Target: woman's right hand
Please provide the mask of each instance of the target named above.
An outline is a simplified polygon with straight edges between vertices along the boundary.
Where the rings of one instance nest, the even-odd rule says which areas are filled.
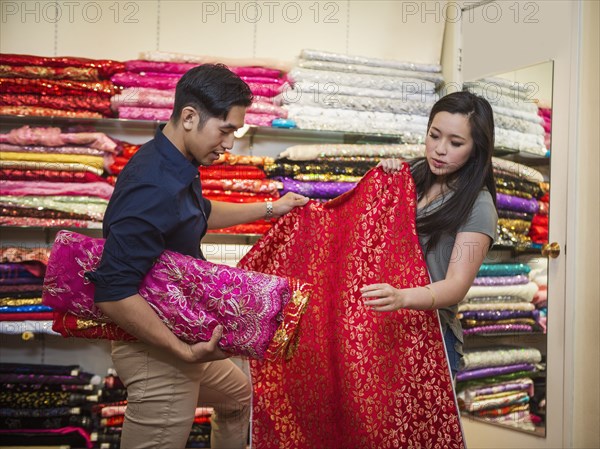
[[[376,166],[378,167],[382,167],[385,173],[394,173],[400,170],[403,161],[399,159],[384,159],[380,161],[380,163]]]

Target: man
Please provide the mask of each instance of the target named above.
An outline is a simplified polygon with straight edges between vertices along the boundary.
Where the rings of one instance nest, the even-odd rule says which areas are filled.
[[[200,240],[208,229],[221,228],[287,213],[294,207],[306,204],[308,198],[290,193],[272,203],[237,204],[209,201],[202,197],[197,165],[210,165],[233,146],[234,131],[243,126],[245,113],[252,100],[251,90],[239,77],[221,65],[206,64],[192,69],[181,78],[176,87],[174,110],[168,123],[156,133],[155,138],[143,146],[122,171],[105,214],[103,233],[106,241],[102,258],[97,271],[86,274],[95,285],[95,303],[110,319],[137,338],[138,342],[114,342],[112,349],[113,362],[128,391],[128,406],[122,433],[121,448],[184,448],[193,422],[195,408],[200,403],[214,407],[211,441],[211,448],[245,448],[251,405],[251,387],[245,374],[216,346],[223,332],[218,325],[209,341],[190,345],[178,339],[137,292],[140,282],[164,249],[202,258]]]

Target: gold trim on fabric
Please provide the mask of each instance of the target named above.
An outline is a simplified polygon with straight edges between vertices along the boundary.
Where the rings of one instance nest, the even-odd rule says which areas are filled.
[[[306,309],[310,296],[310,292],[308,284],[302,284],[295,282],[295,287],[290,301],[283,310],[284,317],[282,322],[277,329],[264,358],[271,361],[283,359],[290,360],[296,352],[299,342],[300,320]]]
[[[36,298],[24,298],[26,299],[18,298],[12,298],[0,298],[0,306],[13,306],[34,305],[38,305],[42,304],[42,297]]]

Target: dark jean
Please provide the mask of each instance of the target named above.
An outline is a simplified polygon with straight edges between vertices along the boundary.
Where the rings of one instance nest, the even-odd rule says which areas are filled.
[[[444,341],[448,357],[448,360],[453,380],[455,379],[458,371],[460,359],[463,357],[456,351],[455,346],[458,340],[455,336],[450,328],[447,328],[444,334]]]

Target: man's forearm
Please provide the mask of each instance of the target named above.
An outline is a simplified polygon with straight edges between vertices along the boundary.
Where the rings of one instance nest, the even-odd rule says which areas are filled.
[[[160,319],[144,298],[137,294],[121,300],[95,303],[110,320],[141,341],[164,349],[180,358],[184,358],[188,349],[188,345],[176,337]]]
[[[208,222],[209,229],[218,229],[250,222],[265,218],[267,209],[266,203],[261,202],[251,203],[229,203],[225,202],[211,201],[212,205],[212,210]]]

